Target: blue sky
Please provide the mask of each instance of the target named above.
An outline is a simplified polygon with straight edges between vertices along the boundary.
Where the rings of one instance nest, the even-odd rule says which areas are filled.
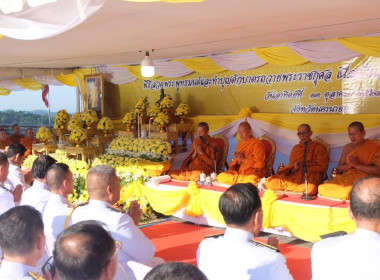
[[[44,110],[48,111],[42,99],[42,90],[35,91],[25,90],[23,91],[13,91],[10,95],[6,96],[0,96],[0,111],[11,109],[18,111],[23,111]],[[50,110],[55,113],[61,109],[66,109],[70,113],[74,113],[76,110],[76,91],[75,87],[61,86],[50,86],[49,96]]]

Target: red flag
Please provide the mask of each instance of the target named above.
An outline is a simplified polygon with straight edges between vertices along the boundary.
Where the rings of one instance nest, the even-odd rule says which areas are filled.
[[[45,85],[44,89],[43,87],[42,95],[42,99],[45,104],[46,107],[49,107],[49,103],[47,99],[47,96],[49,92],[49,85]]]

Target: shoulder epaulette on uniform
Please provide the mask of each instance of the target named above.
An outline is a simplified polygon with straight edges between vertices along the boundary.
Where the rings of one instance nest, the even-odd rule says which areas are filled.
[[[116,212],[117,212],[121,213],[126,214],[125,210],[121,209],[108,205],[107,208]]]
[[[259,241],[253,240],[251,240],[251,242],[258,246],[266,247],[273,250],[277,252],[280,252],[279,248],[269,245]],[[219,234],[209,235],[205,236],[205,238],[216,238],[224,235],[224,233]]]
[[[84,206],[88,204],[89,204],[89,202],[86,202],[79,204],[74,207],[74,208]]]
[[[268,248],[277,252],[280,252],[280,249],[278,248],[267,244],[256,240],[251,240],[251,242],[258,246],[264,247]]]
[[[7,191],[11,191],[9,189],[2,185],[0,185],[0,189],[1,188]]]
[[[44,280],[46,279],[33,272],[29,272],[28,274],[32,279],[39,280]]]

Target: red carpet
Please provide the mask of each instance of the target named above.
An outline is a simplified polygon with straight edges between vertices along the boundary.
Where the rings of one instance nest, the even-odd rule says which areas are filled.
[[[206,235],[221,233],[222,231],[206,227],[180,223],[172,221],[169,221],[141,228],[142,230],[150,239],[154,244],[156,248],[156,256],[163,258],[166,261],[179,261],[189,263],[196,265],[196,252],[199,244]],[[280,250],[287,260],[287,264],[290,271],[295,280],[311,280],[310,248],[286,244],[280,244]],[[257,239],[260,241],[265,241],[261,239]]]

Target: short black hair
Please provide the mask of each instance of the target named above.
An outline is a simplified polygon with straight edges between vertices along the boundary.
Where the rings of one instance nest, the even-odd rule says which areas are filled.
[[[12,125],[12,129],[17,126],[20,126],[16,123]]]
[[[196,267],[192,265],[187,263],[177,262],[170,262],[161,264],[153,268],[144,278],[144,280],[159,280],[163,279],[168,280],[207,280],[207,277]]]
[[[49,167],[55,163],[56,163],[56,160],[50,156],[48,155],[42,155],[35,159],[35,160],[33,163],[32,169],[32,173],[34,178],[44,179],[45,178]]]
[[[66,178],[67,175],[70,171],[69,166],[63,163],[55,163],[49,167],[46,176],[46,178],[49,189],[53,190],[57,190],[61,188],[62,183]]]
[[[9,158],[18,154],[20,154],[20,156],[23,156],[25,154],[26,150],[25,146],[21,144],[17,143],[12,143],[8,148],[7,153],[7,157]]]
[[[115,241],[107,231],[103,228],[101,223],[93,220],[89,220],[80,222],[71,226],[62,232],[56,240],[53,252],[54,262],[58,271],[61,280],[88,280],[99,279],[104,269],[112,257],[115,251]],[[69,246],[67,242],[75,242],[76,246]]]
[[[39,235],[44,234],[44,226],[40,212],[30,206],[24,205],[26,206],[17,206],[0,215],[0,245],[3,251],[10,255],[15,256],[26,254],[31,252]]]
[[[7,155],[1,152],[0,153],[0,166],[9,162],[8,159]]]
[[[354,184],[350,194],[350,204],[351,210],[353,214],[356,219],[364,218],[365,219],[375,219],[380,220],[380,177],[374,176],[369,176],[357,180]]]
[[[261,201],[257,187],[248,182],[243,184],[236,184],[232,186],[225,191],[221,197],[219,201],[219,209],[223,217],[226,224],[230,224],[240,226],[242,226],[246,224],[255,212],[261,209]]]

